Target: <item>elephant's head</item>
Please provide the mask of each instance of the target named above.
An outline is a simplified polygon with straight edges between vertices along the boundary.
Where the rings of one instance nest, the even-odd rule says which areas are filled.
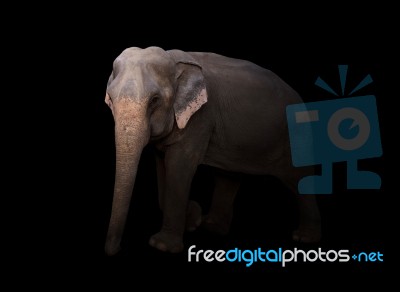
[[[139,160],[144,146],[150,141],[160,139],[168,135],[174,129],[181,130],[185,128],[190,118],[207,100],[207,95],[204,78],[199,64],[188,54],[179,50],[165,51],[156,47],[151,47],[146,49],[134,48],[129,48],[123,51],[116,59],[113,64],[113,70],[108,82],[105,101],[113,113],[115,125],[116,161],[116,173],[111,217],[106,241],[105,250],[108,255],[116,254],[119,250],[122,235],[128,212]]]

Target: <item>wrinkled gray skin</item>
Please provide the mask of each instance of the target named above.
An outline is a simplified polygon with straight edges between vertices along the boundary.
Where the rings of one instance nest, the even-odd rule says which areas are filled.
[[[312,174],[308,168],[292,168],[285,109],[288,104],[303,102],[298,94],[272,72],[247,61],[229,58],[211,53],[187,53],[179,50],[165,51],[157,47],[150,47],[146,49],[128,48],[114,61],[112,73],[108,82],[105,101],[111,109],[115,120],[116,172],[112,211],[105,248],[107,255],[115,255],[120,249],[120,243],[126,221],[141,152],[145,145],[152,142],[160,152],[156,157],[160,208],[163,213],[162,230],[150,238],[149,244],[162,251],[179,252],[183,249],[183,234],[185,229],[194,231],[201,223],[209,230],[223,234],[228,232],[232,217],[233,201],[241,181],[233,176],[216,174],[214,195],[210,213],[202,219],[200,205],[188,199],[192,179],[199,164],[206,164],[226,171],[262,175],[274,175],[280,179],[297,195],[297,182],[303,176]],[[300,195],[299,200],[300,225],[293,235],[293,239],[305,242],[312,242],[320,240],[320,218],[314,195]]]

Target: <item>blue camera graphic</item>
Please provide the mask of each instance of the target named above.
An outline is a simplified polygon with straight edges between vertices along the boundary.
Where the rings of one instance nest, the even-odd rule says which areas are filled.
[[[322,168],[322,174],[303,178],[299,181],[298,190],[300,194],[332,194],[332,162],[347,161],[347,189],[380,189],[381,181],[379,174],[367,171],[358,171],[357,166],[357,160],[382,156],[382,150],[376,101],[374,95],[367,95],[291,105],[287,106],[286,110],[289,132],[293,166],[300,167],[321,164]],[[339,71],[342,83],[342,93],[344,88],[347,66],[339,66]],[[315,84],[330,92],[336,94],[322,79],[318,78]],[[350,94],[372,82],[372,78],[368,75]]]

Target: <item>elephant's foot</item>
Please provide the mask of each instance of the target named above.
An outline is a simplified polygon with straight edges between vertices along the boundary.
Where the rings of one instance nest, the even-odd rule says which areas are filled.
[[[175,253],[181,252],[182,251],[184,247],[182,239],[182,237],[180,236],[170,234],[163,231],[160,231],[152,236],[149,241],[149,244],[153,247],[161,251]]]
[[[294,241],[296,241],[306,243],[315,243],[320,241],[321,237],[321,228],[319,224],[317,224],[313,226],[301,226],[295,231],[294,231],[292,236]]]
[[[210,214],[203,218],[202,225],[203,228],[208,231],[212,233],[220,235],[224,235],[228,234],[230,228],[232,217],[233,216],[214,216]]]
[[[187,210],[186,221],[186,230],[189,231],[195,231],[200,224],[201,224],[202,218],[202,210],[200,206],[197,202],[190,200],[188,204]]]

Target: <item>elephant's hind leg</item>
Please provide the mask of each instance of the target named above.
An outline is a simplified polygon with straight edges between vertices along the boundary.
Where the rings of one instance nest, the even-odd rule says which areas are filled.
[[[301,242],[309,243],[314,242],[319,242],[321,238],[321,223],[320,216],[316,201],[315,195],[305,194],[297,194],[299,209],[299,225],[298,229],[293,232],[293,240]]]
[[[309,194],[299,194],[297,185],[299,180],[306,175],[309,170],[312,171],[312,168],[303,170],[297,169],[276,175],[295,193],[297,198],[299,211],[299,224],[298,229],[293,232],[293,240],[306,243],[317,242],[321,239],[321,222],[320,215],[315,195]]]

